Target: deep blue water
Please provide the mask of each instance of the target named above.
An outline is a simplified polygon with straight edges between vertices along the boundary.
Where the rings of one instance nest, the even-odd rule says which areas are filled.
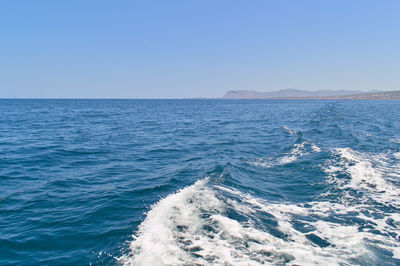
[[[198,100],[0,100],[0,265],[15,264],[53,265],[58,264],[82,265],[115,264],[150,265],[260,265],[264,264],[283,265],[372,265],[400,265],[400,101]]]

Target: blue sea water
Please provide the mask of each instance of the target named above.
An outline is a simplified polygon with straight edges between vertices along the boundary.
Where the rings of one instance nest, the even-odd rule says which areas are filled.
[[[0,100],[0,265],[52,265],[56,264],[83,265],[395,265],[400,265],[400,101],[204,100]]]

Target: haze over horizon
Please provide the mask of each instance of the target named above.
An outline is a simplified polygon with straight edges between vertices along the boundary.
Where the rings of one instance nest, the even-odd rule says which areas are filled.
[[[0,45],[0,98],[162,98],[221,97],[227,90],[253,90],[265,92],[290,88],[313,91],[320,90],[355,90],[364,91],[379,90],[383,91],[400,89],[398,74],[400,67],[400,1],[323,1],[309,0],[305,1],[251,1],[190,1],[147,1],[143,2],[121,1],[114,3],[103,1],[58,1],[3,1],[0,11],[0,27],[2,34]]]

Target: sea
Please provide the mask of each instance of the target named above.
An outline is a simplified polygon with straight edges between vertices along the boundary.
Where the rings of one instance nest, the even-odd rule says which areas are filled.
[[[304,100],[176,100],[1,99],[0,104],[0,265],[288,265],[400,265],[400,101]]]

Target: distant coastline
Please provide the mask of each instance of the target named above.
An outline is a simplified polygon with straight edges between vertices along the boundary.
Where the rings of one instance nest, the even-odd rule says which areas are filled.
[[[367,92],[344,90],[330,90],[310,91],[291,89],[287,89],[283,90],[268,92],[260,92],[252,90],[232,90],[228,91],[225,95],[220,98],[225,99],[317,99],[336,99],[359,100],[400,100],[400,90],[392,91],[377,91]]]

